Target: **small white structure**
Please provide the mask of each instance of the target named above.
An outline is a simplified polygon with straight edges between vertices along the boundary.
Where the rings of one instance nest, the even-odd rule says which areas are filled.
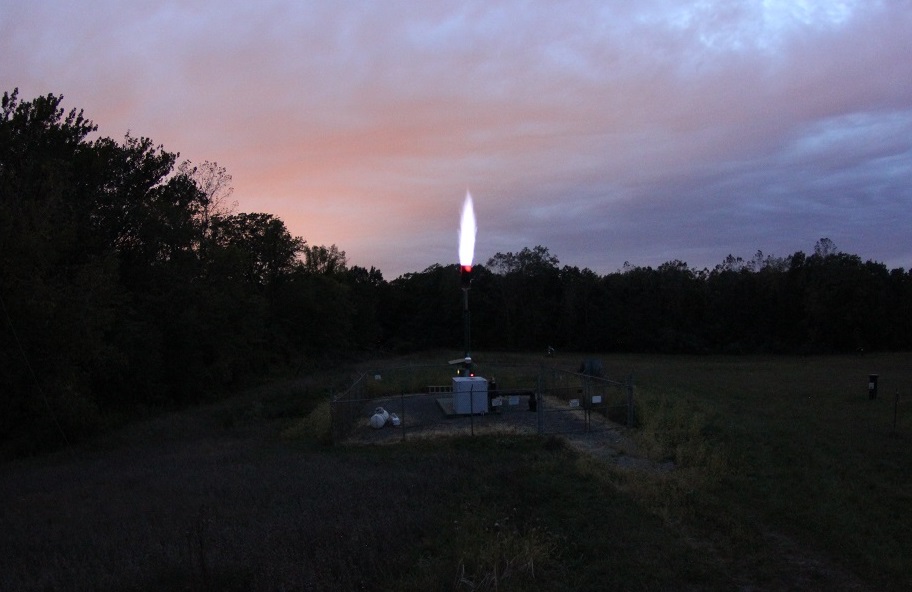
[[[462,415],[469,414],[483,414],[489,412],[488,401],[488,382],[486,378],[473,376],[463,377],[461,376],[452,378],[453,407],[454,413]]]
[[[375,429],[379,429],[383,428],[389,419],[389,414],[383,407],[378,407],[373,414],[370,419],[370,425]]]

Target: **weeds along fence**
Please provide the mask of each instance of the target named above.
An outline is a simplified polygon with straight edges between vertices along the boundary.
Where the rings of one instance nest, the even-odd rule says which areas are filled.
[[[330,412],[331,418],[331,424],[330,429],[332,441],[337,442],[345,438],[354,428],[362,414],[363,402],[366,398],[366,375],[362,373],[356,377],[350,386],[342,392],[331,396]]]
[[[632,376],[621,381],[543,366],[500,364],[475,364],[474,373],[487,379],[486,392],[453,393],[454,378],[465,377],[464,371],[445,364],[374,369],[358,375],[347,388],[331,397],[331,435],[334,443],[352,439],[372,442],[430,435],[473,435],[486,433],[565,434],[615,429],[620,425],[633,426],[636,420]],[[370,419],[379,407],[392,416],[382,429],[371,428]]]

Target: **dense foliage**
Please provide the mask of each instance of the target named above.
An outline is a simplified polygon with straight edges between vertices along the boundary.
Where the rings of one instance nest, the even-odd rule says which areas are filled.
[[[473,344],[478,349],[541,350],[551,347],[572,351],[699,353],[825,353],[882,350],[898,351],[912,349],[912,273],[836,251],[831,241],[822,238],[809,257],[800,251],[786,258],[765,257],[760,252],[749,262],[731,256],[713,269],[696,270],[679,261],[666,262],[657,268],[626,266],[622,271],[601,276],[590,270],[558,265],[557,259],[541,246],[491,258],[485,266],[476,266],[470,296]],[[458,270],[455,265],[447,267],[434,266],[419,274],[408,274],[389,283],[395,299],[385,306],[389,334],[417,349],[442,344],[460,346],[460,306]]]
[[[97,127],[80,112],[61,108],[62,97],[51,94],[22,102],[15,91],[3,95],[0,116],[0,309],[0,441],[17,446],[95,431],[111,413],[198,401],[237,382],[278,369],[295,369],[347,353],[412,350],[433,347],[462,348],[462,298],[458,266],[436,266],[386,282],[379,270],[347,265],[344,252],[293,237],[279,218],[267,213],[235,213],[225,204],[230,176],[213,162],[195,166],[146,138],[93,138]],[[821,239],[810,257],[800,252],[782,259],[758,255],[749,262],[730,256],[713,270],[696,270],[677,260],[655,268],[630,266],[604,277],[590,270],[564,266],[544,246],[498,255],[475,267],[470,299],[473,348],[484,349],[699,352],[900,350],[912,348],[912,274],[837,251],[829,240]]]
[[[63,112],[62,97],[49,95],[22,102],[15,91],[3,94],[0,118],[0,392],[3,398],[0,419],[0,441],[24,446],[97,430],[112,412],[134,413],[150,406],[186,404],[225,390],[226,386],[281,366],[294,368],[342,350],[371,347],[377,337],[366,328],[376,317],[375,302],[364,293],[382,281],[379,271],[345,267],[344,254],[334,247],[312,247],[290,234],[281,220],[267,213],[234,213],[224,206],[229,175],[211,162],[196,167],[147,139],[127,135],[121,143],[105,137],[91,139],[97,127],[77,111]]]

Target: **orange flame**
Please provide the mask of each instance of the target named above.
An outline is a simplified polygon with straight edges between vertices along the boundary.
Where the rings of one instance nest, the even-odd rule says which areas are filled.
[[[472,197],[468,191],[463,205],[459,237],[459,261],[464,271],[469,272],[472,268],[474,253],[475,240],[477,229],[473,206]]]

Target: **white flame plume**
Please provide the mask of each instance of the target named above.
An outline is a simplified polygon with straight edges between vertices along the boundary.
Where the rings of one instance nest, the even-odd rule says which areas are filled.
[[[471,194],[467,191],[462,211],[459,238],[459,261],[461,266],[468,271],[471,269],[473,263],[475,240],[477,229]]]

